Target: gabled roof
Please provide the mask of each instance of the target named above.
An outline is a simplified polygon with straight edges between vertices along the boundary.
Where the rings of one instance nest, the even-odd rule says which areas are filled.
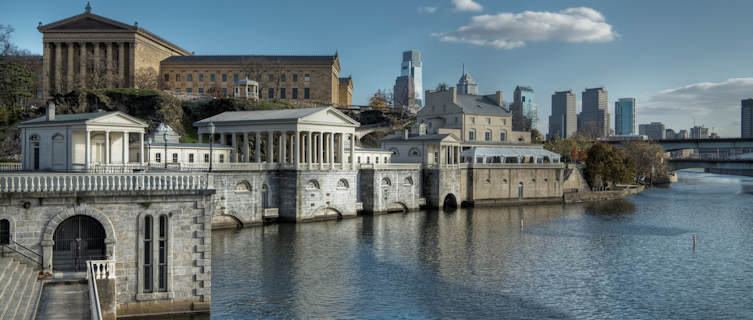
[[[226,112],[195,122],[193,125],[197,127],[205,127],[212,121],[215,125],[228,124],[278,123],[282,122],[295,123],[305,123],[307,120],[317,122],[311,118],[318,114],[332,113],[343,120],[350,125],[356,127],[360,125],[359,123],[331,106],[326,107],[317,107],[253,111],[236,111]]]
[[[20,123],[17,127],[27,127],[45,125],[68,124],[89,124],[103,120],[110,117],[122,117],[133,125],[136,126],[147,127],[147,124],[141,120],[119,111],[114,111],[110,112],[79,113],[75,114],[56,114],[54,120],[48,121],[46,115]]]
[[[98,15],[88,12],[87,12],[44,25],[37,28],[41,33],[50,32],[79,32],[83,31],[90,32],[94,31],[109,32],[129,32],[138,33],[146,37],[173,48],[185,55],[190,55],[190,52],[148,31],[135,25],[130,25]]]
[[[473,95],[464,95],[458,94],[456,97],[456,105],[460,107],[465,114],[478,115],[510,116],[511,114],[509,110],[497,105],[495,102],[483,96]]]

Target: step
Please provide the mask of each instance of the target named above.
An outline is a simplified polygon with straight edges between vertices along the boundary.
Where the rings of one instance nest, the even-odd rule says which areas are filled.
[[[35,276],[34,284],[30,293],[30,297],[24,311],[24,315],[22,318],[16,317],[16,319],[21,320],[32,320],[36,319],[36,314],[39,303],[41,296],[43,286],[42,281],[36,280],[36,274]]]
[[[6,276],[9,272],[7,271],[12,264],[13,260],[13,258],[8,257],[6,258],[0,258],[0,283],[3,283],[7,281]],[[0,288],[1,292],[2,288]]]
[[[4,319],[13,319],[18,308],[22,301],[23,292],[28,282],[27,273],[28,267],[22,264],[21,267],[16,273],[15,277],[18,283],[15,289],[10,297],[10,300],[1,318]]]
[[[8,296],[8,292],[12,290],[12,286],[14,283],[14,277],[16,270],[19,266],[16,262],[11,262],[4,270],[3,282],[0,282],[0,315],[3,311],[2,306],[3,308],[2,302],[6,300],[5,298]]]
[[[12,302],[16,302],[15,298],[15,294],[17,289],[21,282],[18,274],[22,269],[24,267],[17,263],[15,263],[15,267],[10,275],[7,287],[5,288],[3,292],[0,296],[0,319],[6,319],[6,315],[11,306]]]
[[[27,307],[31,304],[32,300],[32,294],[33,290],[36,280],[36,275],[33,267],[28,267],[24,278],[26,281],[24,288],[21,292],[18,305],[12,318],[8,317],[10,319],[20,319],[20,320],[28,318],[26,314]]]

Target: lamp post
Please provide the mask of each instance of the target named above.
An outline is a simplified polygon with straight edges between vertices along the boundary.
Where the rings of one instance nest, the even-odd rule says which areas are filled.
[[[168,134],[166,130],[163,134],[165,150],[165,162],[164,160],[165,165],[165,169],[167,169],[168,165],[168,155],[167,140]]]
[[[210,153],[209,168],[209,172],[212,172],[213,154],[213,143],[215,131],[215,127],[214,123],[210,121],[208,127],[209,127],[210,139],[209,137],[210,147]]]

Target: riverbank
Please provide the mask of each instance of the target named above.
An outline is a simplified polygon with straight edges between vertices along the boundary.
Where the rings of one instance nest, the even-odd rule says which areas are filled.
[[[639,186],[632,186],[628,188],[618,190],[614,190],[590,192],[577,192],[565,193],[563,196],[563,202],[567,204],[594,201],[599,201],[621,199],[643,192],[646,187],[638,185]]]

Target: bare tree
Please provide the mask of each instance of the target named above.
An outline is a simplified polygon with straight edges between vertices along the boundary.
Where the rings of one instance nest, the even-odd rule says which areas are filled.
[[[159,84],[158,75],[155,69],[151,67],[146,68],[141,68],[137,70],[134,76],[135,87],[141,89],[157,89]]]

